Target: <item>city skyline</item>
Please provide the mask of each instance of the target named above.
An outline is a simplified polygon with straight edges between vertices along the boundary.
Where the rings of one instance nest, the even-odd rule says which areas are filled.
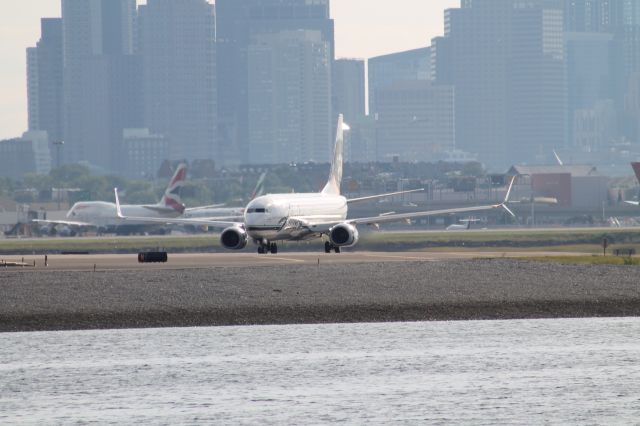
[[[366,8],[362,0],[340,0],[331,2],[331,15],[335,22],[336,58],[366,58],[429,45],[431,38],[443,34],[443,14],[445,9],[459,6],[459,0],[436,0],[427,4],[422,0],[401,0],[394,3],[395,7],[382,7],[383,0],[370,0],[366,2]],[[26,47],[34,46],[40,37],[40,19],[44,17],[60,17],[60,2],[56,0],[25,0],[14,6],[4,4],[0,16],[0,54],[5,60],[5,65],[0,83],[0,92],[4,93],[0,101],[0,139],[15,137],[27,129]],[[137,3],[144,4],[145,0]]]

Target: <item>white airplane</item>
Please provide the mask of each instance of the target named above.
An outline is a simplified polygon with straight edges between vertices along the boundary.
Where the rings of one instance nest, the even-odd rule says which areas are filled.
[[[99,233],[106,232],[113,232],[125,234],[138,231],[143,227],[148,227],[149,223],[145,221],[125,221],[117,217],[115,204],[111,202],[97,201],[76,202],[66,214],[67,220],[34,220],[32,222],[51,227],[59,226],[69,228],[96,228]],[[157,204],[149,205],[123,205],[119,208],[128,215],[137,216],[145,219],[151,217],[160,218],[164,217],[168,218],[180,216],[186,210],[180,199],[180,190],[184,183],[186,176],[186,164],[180,164],[173,175],[161,200]]]
[[[455,223],[450,225],[445,228],[446,231],[458,231],[469,230],[471,227],[472,222],[477,222],[481,221],[478,219],[470,218],[468,219],[464,219],[459,221],[459,223]]]
[[[270,194],[258,197],[248,203],[245,209],[243,221],[223,221],[196,219],[174,219],[163,221],[167,223],[177,223],[208,226],[223,229],[220,239],[222,246],[230,250],[239,250],[245,248],[250,239],[258,246],[258,253],[278,253],[277,241],[296,241],[325,238],[325,252],[340,252],[341,248],[354,246],[359,240],[357,225],[376,225],[383,223],[436,215],[472,212],[501,208],[514,215],[506,205],[513,183],[513,179],[504,202],[500,204],[462,208],[398,214],[388,214],[374,217],[347,219],[348,206],[353,203],[362,202],[397,194],[398,193],[384,194],[352,199],[348,199],[340,194],[343,166],[343,116],[339,115],[334,152],[329,178],[321,193],[300,193]],[[121,210],[116,187],[115,194],[118,217],[124,220],[138,221],[145,218],[126,216]],[[163,219],[147,219],[152,222],[159,222]]]

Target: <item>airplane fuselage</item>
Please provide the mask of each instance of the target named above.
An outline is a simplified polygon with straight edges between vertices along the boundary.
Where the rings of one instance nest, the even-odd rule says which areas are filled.
[[[190,209],[186,210],[182,217],[187,218],[218,218],[235,217],[239,218],[244,215],[245,207],[212,207],[214,208]]]
[[[92,202],[79,202],[73,205],[67,214],[67,218],[77,221],[89,223],[97,227],[110,228],[121,226],[126,223],[116,216],[116,206],[114,203],[98,201]],[[171,218],[179,216],[179,212],[167,209],[166,213],[152,208],[141,205],[122,205],[121,208],[124,214],[132,216],[158,218],[169,217]],[[149,225],[145,222],[135,222],[127,221],[126,225]]]
[[[308,225],[340,222],[346,220],[347,214],[347,199],[343,196],[318,193],[301,193],[299,194],[275,194],[262,196],[253,200],[247,205],[244,215],[244,222],[248,236],[255,241],[301,240],[315,237],[317,233]]]

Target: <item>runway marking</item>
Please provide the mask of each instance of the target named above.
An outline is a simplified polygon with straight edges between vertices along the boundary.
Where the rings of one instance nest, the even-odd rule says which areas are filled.
[[[435,261],[438,259],[426,257],[399,256],[390,255],[378,254],[372,254],[360,253],[361,256],[370,257],[378,257],[387,258],[407,260],[414,260],[431,261]]]
[[[254,257],[254,258],[262,260],[268,260],[266,261],[273,260],[283,260],[291,262],[299,262],[303,263],[306,262],[305,260],[288,258],[276,256],[260,255],[258,255]]]

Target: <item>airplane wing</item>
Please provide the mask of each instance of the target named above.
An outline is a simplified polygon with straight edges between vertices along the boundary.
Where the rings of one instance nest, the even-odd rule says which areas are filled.
[[[148,205],[143,205],[142,207],[148,210],[149,210],[162,214],[178,214],[179,212],[172,208],[168,208],[160,206]]]
[[[190,212],[195,212],[203,210],[226,207],[226,203],[221,203],[219,204],[214,204],[205,206],[201,206],[193,207],[185,209],[185,213]]]
[[[347,220],[347,222],[355,225],[364,224],[379,224],[388,222],[392,222],[424,217],[449,214],[464,213],[483,211],[499,208],[503,208],[511,214],[514,214],[503,204],[497,204],[495,205],[489,205],[449,209],[436,210],[417,212],[397,214],[388,215],[365,218],[360,218]]]
[[[515,179],[515,175],[511,181],[507,193],[503,202],[499,204],[447,209],[395,214],[385,214],[373,217],[363,218],[348,219],[342,222],[320,223],[306,223],[302,225],[307,229],[317,233],[328,233],[332,227],[340,223],[348,223],[354,225],[366,224],[369,225],[377,225],[383,223],[400,221],[409,219],[448,214],[465,213],[483,211],[501,208],[515,218],[515,214],[507,207],[507,205]]]
[[[404,194],[424,191],[424,188],[419,188],[421,189],[408,190],[389,193],[363,197],[348,199],[347,202],[349,204],[371,201],[372,200],[379,199],[391,196]]]
[[[227,218],[160,218],[124,216],[122,213],[117,188],[114,189],[116,204],[116,213],[119,218],[125,221],[130,221],[150,223],[176,224],[200,226],[204,225],[215,228],[226,228],[232,226],[244,225],[245,224],[241,221],[219,220]]]
[[[640,206],[640,202],[636,201],[625,201],[625,203],[636,206]]]
[[[86,222],[73,221],[57,220],[50,220],[32,219],[31,222],[46,225],[63,225],[68,226],[87,227],[91,227],[96,225]]]

